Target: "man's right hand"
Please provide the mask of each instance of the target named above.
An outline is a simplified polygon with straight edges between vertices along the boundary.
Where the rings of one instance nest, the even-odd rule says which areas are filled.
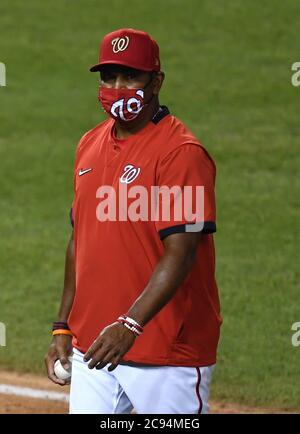
[[[70,365],[68,358],[72,353],[72,336],[66,335],[58,335],[54,336],[47,353],[45,356],[45,361],[48,377],[52,381],[56,384],[58,384],[62,386],[68,384],[65,380],[58,379],[54,372],[54,365],[56,360],[59,359],[62,365],[66,370],[69,369]]]

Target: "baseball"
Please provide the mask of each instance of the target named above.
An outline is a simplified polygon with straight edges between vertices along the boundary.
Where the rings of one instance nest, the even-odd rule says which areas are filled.
[[[62,365],[59,359],[56,360],[54,366],[54,372],[57,378],[70,382],[71,377],[72,363],[72,356],[70,356],[68,357],[70,364],[70,368],[69,370],[65,370]]]

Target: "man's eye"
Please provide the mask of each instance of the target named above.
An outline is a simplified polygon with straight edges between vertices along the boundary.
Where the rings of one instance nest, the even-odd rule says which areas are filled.
[[[131,79],[129,80],[133,79],[136,79],[138,75],[137,73],[130,73],[128,74],[127,75],[127,79]]]
[[[101,80],[107,82],[105,81],[110,81],[115,79],[115,78],[112,74],[108,74],[102,73],[100,77]]]

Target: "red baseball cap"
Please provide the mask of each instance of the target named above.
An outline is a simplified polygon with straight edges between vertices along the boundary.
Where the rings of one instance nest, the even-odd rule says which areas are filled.
[[[106,35],[101,42],[99,53],[99,63],[90,68],[90,72],[95,72],[100,70],[102,65],[109,64],[118,64],[145,71],[160,71],[159,47],[155,40],[151,38],[151,36],[145,32],[132,29],[120,29]]]

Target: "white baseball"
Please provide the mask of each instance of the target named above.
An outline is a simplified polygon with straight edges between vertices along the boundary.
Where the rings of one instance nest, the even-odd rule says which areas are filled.
[[[71,377],[72,363],[72,356],[69,356],[68,359],[69,359],[70,369],[66,370],[63,367],[59,359],[56,360],[54,366],[54,372],[57,378],[70,382]]]

